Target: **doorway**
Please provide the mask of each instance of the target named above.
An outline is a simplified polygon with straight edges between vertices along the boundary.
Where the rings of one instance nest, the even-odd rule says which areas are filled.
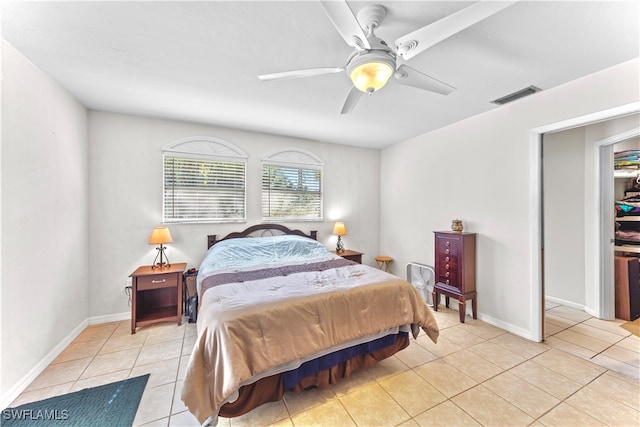
[[[531,284],[531,309],[530,314],[532,339],[539,342],[544,340],[544,297],[543,250],[544,246],[543,221],[543,151],[543,135],[576,128],[627,116],[640,112],[640,103],[637,102],[623,106],[532,129],[530,133],[530,234]],[[613,289],[607,289],[603,274],[613,274],[613,268],[607,269],[602,259],[605,251],[603,243],[604,232],[602,224],[605,220],[606,210],[612,215],[611,204],[605,209],[603,193],[611,193],[601,191],[600,183],[605,165],[603,157],[612,159],[611,141],[602,140],[594,149],[594,158],[592,184],[597,194],[592,203],[594,204],[593,217],[586,222],[585,229],[591,224],[596,231],[587,236],[585,243],[590,248],[592,269],[588,272],[597,283],[593,304],[594,310],[599,317],[613,316]],[[612,178],[612,161],[608,167]],[[614,253],[609,251],[611,260]]]
[[[611,321],[615,314],[613,308],[614,295],[613,276],[614,201],[620,199],[614,190],[614,151],[630,149],[640,150],[639,137],[640,131],[638,114],[599,123],[543,135],[543,188],[542,192],[543,214],[542,241],[544,252],[543,264],[544,268],[543,276],[545,303],[554,305],[561,314],[564,308],[570,308],[594,317]],[[629,130],[591,142],[593,136],[630,128]],[[617,184],[628,184],[629,179],[615,179]],[[544,336],[549,336],[548,322],[545,322]],[[601,213],[599,221],[595,215],[601,205]],[[545,315],[549,314],[550,307],[545,307]],[[602,233],[598,240],[598,227]]]

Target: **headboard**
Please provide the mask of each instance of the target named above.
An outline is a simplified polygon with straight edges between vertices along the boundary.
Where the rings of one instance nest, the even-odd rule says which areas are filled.
[[[217,239],[217,235],[207,235],[207,248],[210,248],[217,243],[221,241],[234,238],[253,237],[257,237],[277,235],[296,235],[310,238],[317,241],[317,231],[314,230],[307,234],[299,230],[292,230],[285,226],[278,224],[258,224],[239,232],[233,232],[220,239]]]

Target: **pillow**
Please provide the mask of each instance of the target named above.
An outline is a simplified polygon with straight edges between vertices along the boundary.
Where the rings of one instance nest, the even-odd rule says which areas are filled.
[[[279,235],[277,236],[255,237],[239,238],[224,240],[216,244],[209,249],[200,269],[211,271],[234,268],[305,261],[311,261],[317,259],[324,259],[332,255],[324,245],[310,238],[292,235]]]

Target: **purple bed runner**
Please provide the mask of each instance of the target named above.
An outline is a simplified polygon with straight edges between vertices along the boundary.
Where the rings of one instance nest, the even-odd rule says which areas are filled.
[[[204,278],[201,284],[201,297],[207,289],[220,285],[230,283],[246,282],[256,280],[279,276],[285,276],[296,273],[316,271],[321,271],[356,264],[355,262],[342,258],[305,264],[291,265],[284,265],[276,267],[237,272],[213,274]]]

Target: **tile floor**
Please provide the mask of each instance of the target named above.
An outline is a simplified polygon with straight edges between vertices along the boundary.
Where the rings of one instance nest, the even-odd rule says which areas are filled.
[[[241,417],[218,421],[220,426],[414,426],[636,426],[640,425],[640,340],[619,327],[619,322],[600,321],[578,311],[559,306],[547,306],[548,340],[544,343],[534,343],[468,316],[465,324],[459,324],[457,311],[441,308],[436,314],[441,330],[439,344],[434,344],[423,334],[405,350],[369,369],[357,372],[350,378],[331,388],[300,393],[286,393],[283,401],[267,404]],[[12,406],[147,373],[151,374],[135,420],[135,426],[192,426],[197,424],[179,398],[185,369],[196,334],[195,324],[184,324],[179,327],[170,323],[150,326],[131,336],[128,321],[89,326],[14,402]]]

